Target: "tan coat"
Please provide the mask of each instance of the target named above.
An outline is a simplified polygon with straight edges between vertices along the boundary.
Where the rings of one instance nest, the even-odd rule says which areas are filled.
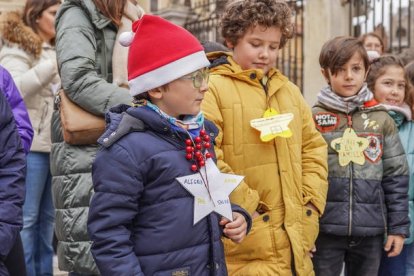
[[[225,244],[226,259],[230,275],[291,275],[292,251],[297,275],[313,275],[312,263],[307,252],[312,248],[318,233],[318,217],[324,211],[327,189],[327,148],[323,138],[315,128],[310,109],[304,100],[298,88],[277,70],[271,70],[266,92],[259,80],[264,75],[258,70],[242,70],[229,55],[227,59],[229,63],[212,68],[211,72],[209,92],[206,93],[202,108],[207,118],[213,121],[219,127],[219,134],[216,140],[216,151],[219,169],[224,172],[232,172],[245,176],[245,182],[232,193],[231,200],[251,212],[260,209],[263,213],[253,221],[253,228],[242,244],[237,245],[226,239]],[[250,121],[261,117],[269,106],[281,113],[294,113],[294,118],[289,126],[294,135],[289,138],[277,138],[266,143],[261,141],[258,132],[250,126]],[[319,213],[305,206],[309,202],[316,206]]]
[[[0,52],[0,64],[8,70],[12,76],[20,92],[28,110],[30,119],[34,130],[34,136],[31,151],[40,152],[50,152],[51,148],[51,119],[53,110],[54,92],[60,87],[60,81],[57,70],[56,59],[56,53],[52,46],[42,42],[39,36],[31,29],[23,24],[20,13],[14,12],[8,12],[2,20],[6,23],[3,23],[1,32],[4,40],[4,44]]]

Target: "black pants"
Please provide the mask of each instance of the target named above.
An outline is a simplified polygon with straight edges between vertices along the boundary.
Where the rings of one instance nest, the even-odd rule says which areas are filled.
[[[19,234],[14,245],[10,252],[6,258],[4,263],[9,272],[10,276],[26,276],[26,271],[24,253],[21,238]]]
[[[316,253],[313,258],[313,263],[316,276],[340,276],[343,266],[344,261],[345,263],[345,276],[369,276],[378,275],[379,266],[383,249],[383,243],[384,235],[365,237],[339,236],[320,233],[316,242]]]

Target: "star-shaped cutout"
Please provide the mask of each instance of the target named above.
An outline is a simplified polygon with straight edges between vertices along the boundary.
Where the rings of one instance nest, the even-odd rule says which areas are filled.
[[[263,118],[255,119],[250,121],[250,126],[260,131],[260,137],[263,142],[267,142],[279,136],[282,137],[287,138],[292,136],[292,133],[288,126],[288,125],[294,116],[292,113],[280,114],[274,109],[269,109],[264,113]]]
[[[358,137],[354,130],[351,128],[347,128],[344,132],[343,137],[335,139],[331,142],[331,146],[334,150],[338,152],[339,160],[339,164],[342,166],[347,166],[351,161],[362,166],[365,162],[365,157],[363,151],[368,147],[369,143],[368,139],[363,137]]]
[[[232,221],[233,219],[231,205],[229,197],[230,193],[240,184],[244,177],[238,175],[221,173],[212,159],[210,157],[206,162],[205,166],[200,169],[200,172],[190,175],[176,178],[179,183],[189,192],[194,196],[194,218],[193,223],[195,224],[213,211]]]

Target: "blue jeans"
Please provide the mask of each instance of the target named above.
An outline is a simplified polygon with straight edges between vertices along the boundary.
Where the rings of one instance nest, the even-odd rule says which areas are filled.
[[[386,252],[383,252],[379,273],[378,276],[409,276],[414,275],[414,243],[406,245],[405,244],[399,256],[388,258]]]
[[[316,253],[312,259],[316,276],[340,276],[344,262],[345,264],[345,276],[372,276],[377,275],[383,249],[383,235],[365,237],[343,236],[330,235],[320,232],[316,242]]]
[[[30,152],[27,157],[26,192],[25,202],[23,206],[23,227],[21,234],[25,256],[26,267],[28,276],[32,276],[43,275],[41,276],[53,275],[53,244],[52,246],[54,223],[54,215],[55,213],[52,200],[51,182],[51,178],[49,158],[49,153]]]

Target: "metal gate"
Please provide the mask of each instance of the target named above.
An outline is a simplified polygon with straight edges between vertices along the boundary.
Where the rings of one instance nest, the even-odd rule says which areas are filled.
[[[303,35],[304,25],[303,14],[304,0],[298,0],[294,1],[286,1],[291,8],[294,16],[293,20],[294,20],[296,27],[296,36],[288,42],[284,48],[280,51],[277,63],[277,68],[281,71],[294,83],[299,86],[302,91],[303,85]],[[194,14],[190,15],[184,27],[196,36],[201,41],[210,41],[223,42],[218,26],[218,22],[227,0],[198,0],[192,1],[191,8],[194,12]]]
[[[357,36],[369,32],[374,32],[383,38],[386,52],[399,53],[406,48],[410,48],[413,44],[413,27],[412,29],[413,18],[414,0],[342,0],[344,4],[349,5],[349,35]]]

